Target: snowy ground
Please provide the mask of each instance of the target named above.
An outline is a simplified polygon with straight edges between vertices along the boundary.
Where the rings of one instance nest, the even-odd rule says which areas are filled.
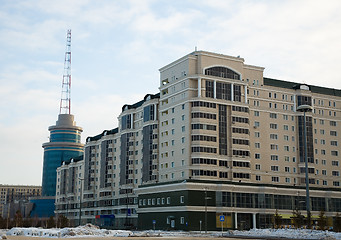
[[[13,228],[9,230],[0,230],[0,240],[3,235],[12,236],[25,236],[36,237],[53,238],[98,237],[159,237],[180,237],[178,238],[187,237],[218,237],[222,235],[222,232],[210,232],[206,235],[202,233],[196,232],[168,231],[137,231],[113,230],[99,229],[98,227],[91,225],[86,225],[81,227],[73,228],[53,229],[31,228]],[[326,231],[322,231],[299,229],[300,230],[292,229],[253,229],[249,231],[228,231],[223,233],[224,237],[236,237],[238,236],[262,238],[267,237],[278,238],[301,239],[326,239],[330,240],[337,239],[341,239],[341,233],[338,233]]]

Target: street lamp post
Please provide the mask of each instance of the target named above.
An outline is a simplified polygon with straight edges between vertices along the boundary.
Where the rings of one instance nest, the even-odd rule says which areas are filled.
[[[127,189],[125,190],[127,195],[126,202],[127,207],[126,212],[126,228],[130,227],[129,226],[129,221],[128,223],[129,217],[128,219],[129,204],[129,199],[128,190]]]
[[[81,224],[81,211],[82,205],[81,207],[82,203],[82,183],[84,180],[84,178],[78,178],[80,181],[80,192],[79,207],[79,227]]]
[[[297,107],[297,111],[303,112],[304,114],[303,127],[304,125],[304,150],[305,168],[305,172],[306,192],[306,199],[307,219],[307,227],[310,228],[311,228],[311,218],[310,205],[309,186],[308,166],[308,162],[307,143],[307,138],[306,119],[306,112],[308,112],[312,111],[312,107],[309,105],[299,105],[301,106]]]
[[[212,199],[209,197],[207,197],[207,188],[205,188],[205,199],[204,197],[205,201],[205,234],[207,234],[207,200]]]

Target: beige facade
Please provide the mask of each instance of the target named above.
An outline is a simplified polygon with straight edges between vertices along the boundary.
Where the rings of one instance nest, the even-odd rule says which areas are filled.
[[[200,51],[188,55],[160,69],[160,182],[166,181],[190,178],[235,181],[243,181],[263,184],[304,185],[304,175],[301,171],[305,163],[300,162],[299,135],[297,117],[304,114],[296,111],[298,96],[311,97],[313,112],[307,114],[313,118],[314,160],[308,167],[312,169],[310,176],[313,186],[327,188],[340,186],[339,174],[340,170],[339,155],[340,133],[338,132],[341,122],[341,98],[339,90],[327,89],[299,84],[264,78],[263,73],[264,68],[245,64],[242,58]],[[226,128],[226,136],[218,131],[222,127]],[[214,67],[221,67],[222,72],[215,72]],[[207,172],[197,175],[198,170],[204,170]],[[193,161],[194,158],[210,159],[206,160]],[[223,137],[226,145],[219,143]],[[225,68],[233,71],[224,73]],[[192,149],[203,147],[208,149]],[[218,112],[226,111],[225,115]]]
[[[243,58],[202,51],[196,51],[181,58],[160,69],[160,96],[159,177],[160,184],[143,185],[138,189],[139,199],[139,228],[151,228],[152,216],[158,216],[159,228],[172,228],[197,231],[208,214],[209,221],[206,226],[211,230],[220,228],[219,215],[225,215],[228,221],[227,228],[254,227],[267,227],[272,225],[272,218],[277,208],[284,219],[285,224],[291,224],[292,212],[296,209],[304,211],[306,205],[303,113],[297,111],[297,106],[308,105],[312,107],[312,112],[306,113],[307,149],[311,211],[314,220],[321,210],[325,210],[329,220],[328,226],[332,226],[332,217],[341,210],[340,165],[341,90],[337,90],[267,78],[263,76],[264,68],[245,64]],[[159,200],[160,204],[148,204]],[[204,201],[207,195],[210,200]],[[167,199],[164,204],[162,199]]]
[[[8,217],[3,215],[4,205],[7,204],[11,203],[15,201],[23,200],[27,200],[30,198],[28,197],[33,197],[40,196],[41,194],[41,186],[35,186],[15,185],[2,185],[1,183],[0,188],[0,213],[3,218],[4,218]]]

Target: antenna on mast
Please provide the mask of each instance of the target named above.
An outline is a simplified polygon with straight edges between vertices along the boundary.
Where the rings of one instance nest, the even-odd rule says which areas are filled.
[[[71,114],[71,29],[67,30],[67,38],[65,55],[64,68],[61,97],[60,106],[60,114]]]

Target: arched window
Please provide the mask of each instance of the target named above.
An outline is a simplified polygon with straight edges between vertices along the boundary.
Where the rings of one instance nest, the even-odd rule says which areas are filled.
[[[205,75],[217,76],[218,77],[234,79],[240,80],[240,75],[234,71],[225,67],[212,67],[205,70]]]

